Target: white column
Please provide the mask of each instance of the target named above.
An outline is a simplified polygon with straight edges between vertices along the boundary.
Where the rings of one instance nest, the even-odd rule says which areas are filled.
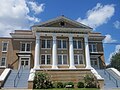
[[[73,38],[71,34],[69,37],[69,53],[70,65],[69,69],[75,69],[76,67],[74,65],[74,56],[73,43]]]
[[[88,39],[88,35],[85,35],[84,37],[85,49],[85,55],[86,63],[86,67],[87,69],[91,69],[92,67],[91,68],[90,55],[89,50]]]
[[[35,54],[34,65],[34,69],[40,69],[39,61],[40,59],[40,35],[36,33],[36,41],[35,50]]]
[[[57,46],[56,39],[56,35],[54,33],[53,38],[53,42],[52,55],[52,69],[58,69],[57,64]]]

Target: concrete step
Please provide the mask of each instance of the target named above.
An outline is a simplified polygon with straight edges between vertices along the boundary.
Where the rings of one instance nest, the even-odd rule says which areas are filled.
[[[117,88],[115,83],[111,80],[110,81],[109,77],[107,73],[105,75],[104,70],[97,70],[97,72],[102,76],[100,77],[104,78],[104,87],[105,89],[110,88],[108,89]]]
[[[28,83],[28,79],[30,70],[24,70],[20,72],[21,74],[20,73],[20,77],[16,82],[16,87],[14,87],[14,81],[16,76],[18,72],[17,70],[12,70],[5,83],[3,88],[5,89],[12,88],[27,88],[28,86],[27,87]]]

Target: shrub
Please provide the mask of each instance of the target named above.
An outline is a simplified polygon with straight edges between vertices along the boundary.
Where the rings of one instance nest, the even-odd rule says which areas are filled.
[[[77,85],[78,88],[84,88],[84,83],[82,82],[78,82]]]
[[[85,87],[88,88],[96,88],[96,84],[93,76],[89,75],[87,75],[84,77],[85,83]]]
[[[57,82],[55,86],[57,88],[64,88],[64,86],[62,82]]]
[[[72,88],[74,88],[74,83],[72,82],[69,82],[65,83],[65,87],[67,85],[72,85],[71,89]]]
[[[52,82],[49,78],[49,77],[46,73],[42,73],[38,72],[39,73],[35,73],[35,75],[33,83],[33,88],[36,89],[46,89],[54,87],[53,86]]]

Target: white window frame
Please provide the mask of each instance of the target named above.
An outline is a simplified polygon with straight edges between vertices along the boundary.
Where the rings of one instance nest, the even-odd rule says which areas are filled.
[[[81,39],[73,39],[73,44],[75,40],[77,45],[77,48],[74,48],[74,46],[73,47],[74,49],[82,49],[82,40]],[[81,42],[81,48],[78,48],[78,41],[80,41]],[[74,44],[73,45],[74,45]]]
[[[21,66],[21,62],[23,58],[28,58],[29,59],[28,62],[28,68],[30,68],[30,56],[20,56],[19,61],[19,65],[18,70],[19,70]]]
[[[31,52],[31,42],[20,42],[20,52]],[[25,51],[22,51],[22,44],[25,44]],[[27,51],[27,44],[30,44],[30,51]]]
[[[0,66],[1,67],[6,67],[6,65],[7,57],[1,57]],[[2,58],[5,58],[5,65],[3,66],[1,66],[2,60]]]
[[[74,58],[75,56],[76,55],[77,56],[77,60],[78,64],[75,64],[75,61],[74,63],[75,65],[81,65],[80,60],[79,56],[80,57],[81,55],[83,63],[81,64],[84,64],[84,59],[83,54],[78,54],[74,54]]]
[[[60,49],[67,49],[67,39],[63,39],[59,39],[56,41],[60,40],[62,42],[60,44],[61,48],[58,47],[58,41],[57,44],[57,48]],[[66,42],[66,48],[63,48],[63,41],[65,40]]]
[[[8,44],[10,42],[6,41],[2,41],[2,52],[3,52],[7,52],[8,50]],[[7,43],[6,50],[4,51],[3,49],[4,45],[3,47],[4,43]]]
[[[46,54],[41,54],[41,58],[42,56],[43,55],[45,56],[45,64],[43,64],[40,62],[41,65],[51,65],[51,54]],[[47,64],[47,55],[50,55],[50,64]],[[42,62],[42,57],[41,60]]]
[[[42,43],[42,40],[45,40],[45,47],[42,47],[42,44],[41,45],[42,50],[43,49],[50,49],[51,47],[51,39],[42,39],[41,42]],[[47,43],[49,43],[46,41],[50,40],[50,47],[48,48],[47,44],[48,45]]]
[[[97,44],[93,44],[89,44],[89,48],[92,50],[89,52],[97,52]],[[95,45],[96,51],[94,51],[94,45]],[[90,47],[91,45],[91,49]]]
[[[62,64],[60,64],[56,63],[59,65],[68,65],[68,55],[67,54],[58,54],[57,58],[59,55],[62,57],[61,60],[62,58]],[[67,57],[67,64],[64,64],[63,62],[63,56],[66,55]]]

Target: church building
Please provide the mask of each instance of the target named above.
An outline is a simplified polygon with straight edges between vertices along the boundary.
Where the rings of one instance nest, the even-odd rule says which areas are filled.
[[[47,70],[50,71],[58,71],[56,72],[63,71],[72,71],[73,73],[80,70],[85,71],[92,69],[92,68],[97,69],[101,69],[105,66],[103,45],[102,41],[106,37],[101,35],[101,33],[93,31],[94,30],[90,27],[76,21],[70,19],[64,16],[60,16],[56,18],[55,18],[31,27],[31,30],[15,30],[14,32],[10,33],[11,37],[0,37],[0,75],[6,68],[10,68],[13,70],[19,70],[22,66],[22,69],[28,70],[33,69],[37,71]]]

